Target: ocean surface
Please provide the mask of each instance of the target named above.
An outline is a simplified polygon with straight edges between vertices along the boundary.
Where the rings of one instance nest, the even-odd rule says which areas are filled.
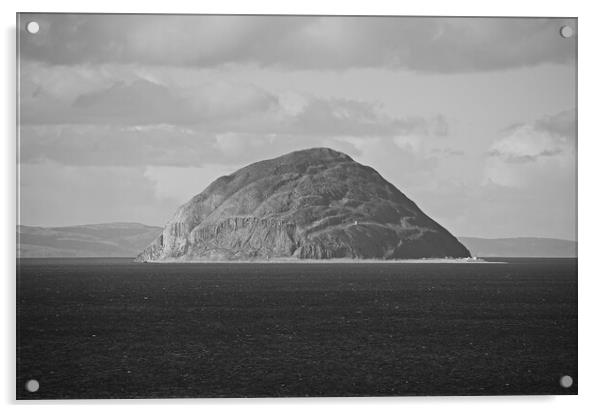
[[[140,264],[128,259],[21,259],[17,266],[17,399],[331,396],[577,394],[577,259],[493,259],[507,264],[373,264]],[[38,392],[26,392],[25,383],[32,378],[41,383]],[[558,382],[563,375],[571,375],[575,384],[566,390]]]

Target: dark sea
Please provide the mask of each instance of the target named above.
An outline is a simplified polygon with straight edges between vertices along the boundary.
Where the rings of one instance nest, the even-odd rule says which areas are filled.
[[[524,259],[499,259],[507,264],[373,264],[140,264],[128,259],[20,259],[17,270],[17,399],[335,396],[577,394],[577,259]],[[41,385],[35,394],[25,391],[25,382],[36,378]],[[558,382],[563,375],[571,375],[575,384],[566,390]]]

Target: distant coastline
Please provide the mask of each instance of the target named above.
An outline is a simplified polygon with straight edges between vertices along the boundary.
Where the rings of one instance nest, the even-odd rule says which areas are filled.
[[[59,227],[38,227],[21,225],[17,226],[17,256],[21,258],[95,258],[108,257],[133,258],[161,232],[163,228],[135,223],[107,223]],[[468,248],[472,255],[480,258],[495,257],[520,258],[577,258],[577,242],[568,240],[532,237],[496,238],[465,237],[459,236],[458,240]],[[398,262],[389,260],[373,260],[377,262]],[[373,262],[370,260],[359,260],[363,262]],[[349,262],[359,262],[352,258]],[[401,260],[406,263],[414,260]],[[275,262],[273,259],[265,262]],[[431,258],[428,263],[433,263]],[[235,261],[224,261],[230,263]]]
[[[351,259],[347,258],[319,259],[293,259],[280,258],[271,260],[177,260],[175,259],[171,260],[149,261],[139,262],[142,264],[504,264],[507,262],[499,261],[488,261],[478,258],[435,258],[403,259],[390,260],[380,259]]]

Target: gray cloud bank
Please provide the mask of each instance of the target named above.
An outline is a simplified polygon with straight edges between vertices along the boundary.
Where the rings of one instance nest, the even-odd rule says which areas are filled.
[[[430,126],[436,135],[447,135],[447,123],[442,116],[435,117],[431,126],[422,117],[395,118],[385,115],[377,103],[338,98],[326,99],[298,96],[297,108],[290,109],[275,95],[252,85],[231,84],[226,82],[210,83],[187,89],[170,87],[142,79],[128,83],[120,81],[107,88],[79,94],[75,99],[49,94],[39,85],[31,95],[25,95],[21,103],[21,120],[23,124],[156,124],[167,123],[177,125],[203,124],[205,130],[274,133],[344,134],[355,135],[375,134],[384,135],[421,130],[424,134]]]
[[[393,138],[406,135],[437,138],[447,136],[449,127],[446,120],[442,115],[428,116],[395,117],[386,114],[379,104],[342,98],[319,98],[303,95],[294,95],[291,104],[286,97],[276,95],[252,85],[231,84],[227,82],[209,83],[193,88],[172,88],[142,79],[129,82],[118,81],[108,88],[97,89],[70,97],[46,93],[41,86],[28,88],[35,91],[21,100],[21,163],[52,161],[68,165],[140,165],[199,166],[218,159],[229,162],[235,159],[252,160],[251,155],[261,157],[260,147],[266,145],[284,152],[297,148],[322,145],[329,139],[340,137],[380,137]]]
[[[563,63],[575,60],[576,38],[561,39],[558,28],[568,23],[576,27],[575,19],[391,17],[257,16],[157,15],[123,15],[21,14],[22,30],[20,50],[24,58],[60,65],[109,63],[114,62],[159,65],[204,67],[238,63],[299,69],[344,69],[358,67],[376,67],[401,68],[419,71],[446,73],[495,70],[549,63]],[[26,23],[34,19],[40,23],[40,35],[30,35],[23,31]]]

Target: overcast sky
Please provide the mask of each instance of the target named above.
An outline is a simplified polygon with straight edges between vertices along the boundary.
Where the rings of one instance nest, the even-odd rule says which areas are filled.
[[[324,146],[339,150],[374,168],[455,235],[493,237],[534,236],[576,239],[576,38],[564,39],[559,34],[560,26],[577,23],[568,19],[297,17],[227,16],[20,15],[20,224],[50,226],[121,221],[163,225],[178,207],[217,178],[249,163],[304,148]],[[24,31],[27,21],[38,21],[41,29],[35,36]]]

